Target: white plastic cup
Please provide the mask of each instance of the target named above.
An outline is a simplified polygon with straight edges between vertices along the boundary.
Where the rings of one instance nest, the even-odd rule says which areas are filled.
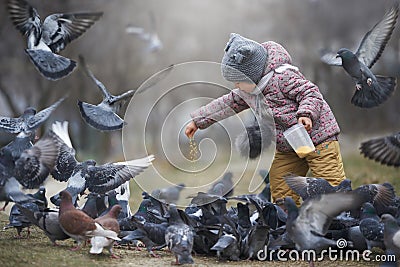
[[[303,124],[296,124],[283,132],[284,136],[290,145],[300,158],[303,158],[313,151],[315,151],[315,147],[312,141]]]

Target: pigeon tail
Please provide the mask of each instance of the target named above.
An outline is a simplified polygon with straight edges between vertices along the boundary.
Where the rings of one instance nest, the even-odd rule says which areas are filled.
[[[100,236],[111,239],[117,241],[121,241],[120,237],[119,239],[117,233],[111,230],[104,229],[100,224],[96,223],[95,222],[96,228],[96,229],[87,233],[87,236]]]
[[[395,89],[396,85],[396,79],[393,77],[388,77],[376,75],[377,82],[373,82],[370,86],[364,83],[361,90],[357,90],[351,100],[351,103],[359,107],[364,108],[370,108],[375,107],[381,104],[385,101],[391,96]]]
[[[91,238],[91,244],[90,253],[93,254],[101,254],[103,249],[103,248],[107,248],[111,247],[114,241],[114,240],[101,236],[95,236]]]
[[[120,117],[111,110],[107,110],[99,106],[94,105],[84,102],[78,100],[78,104],[80,112],[82,117],[88,124],[96,129],[103,131],[110,131],[119,130],[123,128],[124,122]]]
[[[42,75],[46,78],[53,81],[58,80],[67,76],[73,71],[76,66],[76,62],[72,60],[62,56],[52,53],[52,52],[39,49],[26,49],[25,51],[35,66]]]

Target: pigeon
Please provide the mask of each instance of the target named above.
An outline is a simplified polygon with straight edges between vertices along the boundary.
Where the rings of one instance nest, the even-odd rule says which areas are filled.
[[[8,0],[8,7],[9,15],[14,25],[23,35],[27,36],[27,48],[25,51],[37,69],[46,79],[53,80],[58,80],[67,76],[73,71],[76,66],[76,62],[72,60],[57,54],[59,52],[64,49],[67,44],[81,36],[87,30],[102,16],[103,12],[81,13],[59,13],[48,15],[42,23],[37,10],[30,5],[26,0]]]
[[[342,212],[359,207],[364,202],[363,195],[350,192],[336,192],[338,193],[323,194],[303,202],[299,209],[291,197],[285,197],[284,203],[288,211],[288,216],[286,224],[286,229],[290,237],[296,245],[296,248],[301,251],[306,250],[314,250],[317,252],[330,246],[336,246],[336,241],[324,237],[328,230],[330,224],[333,218]],[[335,203],[335,205],[331,205],[331,203]]]
[[[90,192],[86,197],[87,199],[85,203],[81,209],[84,212],[92,218],[94,219],[100,216],[100,212],[98,208],[98,203],[103,202],[104,204],[105,199],[105,195],[101,195],[96,193]]]
[[[351,191],[351,180],[345,179],[337,186],[332,186],[325,178],[306,177],[300,176],[290,175],[283,178],[289,187],[291,189],[303,199],[303,202],[309,198],[313,198],[326,193],[340,192],[344,192]]]
[[[124,105],[136,92],[140,93],[151,87],[166,76],[165,75],[171,71],[172,67],[168,68],[158,75],[156,79],[152,79],[150,83],[145,87],[141,88],[141,90],[132,89],[119,95],[112,95],[107,89],[102,82],[101,82],[95,77],[86,64],[83,56],[80,56],[80,61],[87,76],[90,77],[100,90],[103,98],[102,102],[96,105],[78,100],[78,106],[82,117],[87,124],[96,129],[102,131],[113,131],[122,129],[125,123],[123,119],[117,114]]]
[[[233,175],[232,172],[226,172],[220,180],[216,181],[208,191],[208,193],[214,195],[227,197],[232,195],[233,193],[233,183],[232,179]]]
[[[59,153],[56,164],[53,169],[51,173],[52,177],[58,181],[62,182],[66,182],[72,175],[76,166],[77,166],[78,162],[75,157],[76,156],[76,152],[72,144],[68,131],[68,121],[61,122],[57,121],[52,124],[52,131],[56,136],[59,143]]]
[[[96,166],[94,165],[89,165],[85,173],[86,184],[89,191],[98,193],[103,194],[111,190],[116,188],[138,175],[142,172],[149,166],[154,159],[154,155],[151,155],[146,157],[134,160],[127,161],[123,162],[112,163],[108,163],[101,165]]]
[[[386,213],[395,200],[396,195],[395,194],[393,186],[390,183],[386,182],[382,184],[370,184],[360,185],[358,188],[354,189],[354,193],[363,194],[364,197],[366,197],[365,201],[372,203],[379,217],[381,214]],[[353,217],[358,217],[355,212]]]
[[[118,203],[122,208],[122,209],[118,218],[120,219],[132,216],[132,212],[129,204],[130,196],[130,179],[115,189],[116,196],[115,196]]]
[[[155,16],[153,12],[150,12],[151,32],[147,32],[144,28],[132,26],[133,25],[127,25],[125,29],[126,33],[130,35],[135,35],[139,36],[139,38],[146,42],[147,42],[147,50],[150,52],[156,52],[160,51],[163,47],[163,45],[156,31],[156,23]]]
[[[396,221],[396,220],[392,215],[388,214],[384,214],[381,216],[381,220],[384,224],[384,242],[386,249],[392,251],[395,256],[396,254],[396,259],[398,259],[400,255],[400,228]]]
[[[45,196],[46,190],[43,186],[34,194],[29,194],[32,198],[32,200],[19,204],[14,204],[11,209],[9,217],[9,224],[4,227],[4,229],[13,228],[17,229],[17,238],[21,238],[21,232],[23,228],[27,228],[27,237],[29,237],[30,233],[29,227],[31,226],[31,221],[20,211],[20,206],[30,209],[34,211],[42,211],[47,208],[47,200]]]
[[[185,185],[182,183],[180,183],[180,184],[164,188],[152,190],[151,196],[159,200],[166,201],[164,202],[168,204],[171,203],[177,204],[175,203],[179,200],[180,192],[180,191],[184,189]]]
[[[159,224],[148,222],[141,216],[136,215],[132,216],[132,220],[137,228],[137,229],[127,236],[121,240],[132,240],[136,239],[142,241],[145,245],[146,249],[151,256],[155,257],[159,256],[153,252],[153,249],[159,249],[166,246],[165,239],[165,233],[169,223],[165,222]]]
[[[22,152],[20,156],[15,162],[14,172],[14,176],[18,181],[22,185],[26,188],[31,189],[39,187],[47,178],[54,167],[55,166],[59,151],[59,144],[55,138],[55,134],[50,131],[42,138],[37,141],[32,147],[27,149]]]
[[[95,222],[101,225],[104,229],[115,232],[118,235],[120,231],[119,222],[118,224],[117,218],[121,209],[122,209],[120,205],[114,205],[108,213],[102,216],[95,219]],[[90,254],[98,254],[102,253],[103,248],[107,248],[110,253],[112,258],[120,258],[112,252],[112,247],[114,243],[114,239],[101,236],[93,236],[91,239],[91,245]]]
[[[61,201],[60,205],[59,214],[59,221],[60,225],[64,232],[72,238],[77,242],[77,246],[71,250],[80,249],[82,242],[84,242],[88,239],[94,236],[100,236],[118,241],[121,239],[117,235],[115,231],[105,229],[97,222],[92,218],[82,211],[77,209],[73,206],[72,199],[71,195],[66,190],[60,192]]]
[[[370,69],[377,61],[380,57],[393,32],[397,20],[399,8],[396,3],[384,16],[363,38],[355,54],[348,49],[342,48],[338,51],[336,57],[327,51],[320,59],[326,63],[332,65],[342,66],[347,73],[351,76],[356,83],[356,90],[351,100],[351,103],[362,108],[370,108],[378,106],[388,99],[395,89],[396,85],[396,78],[392,77],[387,77],[374,74]]]
[[[170,203],[169,208],[169,216],[170,216],[168,221],[169,225],[165,232],[165,242],[170,250],[174,253],[176,260],[175,264],[190,264],[194,263],[193,259],[191,255],[193,246],[194,238],[194,234],[192,229],[186,224],[182,220],[175,205]]]
[[[59,222],[59,214],[58,210],[48,209],[41,211],[35,211],[31,209],[18,204],[17,204],[19,209],[24,216],[29,220],[29,222],[39,227],[46,235],[50,240],[54,246],[59,245],[55,242],[58,240],[65,240],[70,238],[62,229]]]
[[[359,224],[360,231],[366,240],[367,246],[370,251],[373,246],[383,247],[384,227],[382,223],[380,223],[380,219],[375,210],[374,206],[370,202],[365,202],[362,206],[361,220]]]
[[[216,251],[218,259],[223,260],[239,261],[240,259],[239,257],[240,253],[239,242],[237,238],[234,235],[230,234],[223,234],[218,240],[216,244],[209,250]]]
[[[38,112],[35,108],[31,107],[26,108],[24,112],[20,117],[14,118],[0,116],[0,130],[13,134],[17,134],[20,139],[26,136],[31,136],[35,131],[38,128],[45,122],[51,114],[61,103],[65,98],[65,96],[50,106]],[[18,150],[21,152],[27,148],[25,147],[22,149],[18,149],[18,147],[12,147],[12,149]]]
[[[360,148],[361,153],[366,157],[381,163],[388,166],[400,167],[400,132],[390,135],[386,136],[372,139],[362,142]]]

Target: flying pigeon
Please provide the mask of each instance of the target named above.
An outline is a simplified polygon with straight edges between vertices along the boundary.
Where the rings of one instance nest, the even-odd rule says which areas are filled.
[[[394,255],[396,255],[397,260],[400,256],[400,228],[396,221],[396,220],[392,215],[388,214],[384,214],[381,216],[381,220],[384,224],[384,242],[386,249],[392,251]]]
[[[124,125],[124,120],[117,114],[127,101],[137,92],[143,92],[165,77],[165,75],[171,71],[172,67],[168,68],[158,75],[156,79],[152,79],[150,84],[138,91],[136,89],[130,90],[119,95],[112,95],[107,89],[102,82],[97,79],[89,69],[85,62],[83,56],[80,56],[80,61],[87,76],[91,78],[100,90],[102,94],[103,99],[101,103],[95,105],[78,100],[78,104],[81,115],[85,122],[94,128],[103,131],[109,131],[120,130]]]
[[[356,83],[356,90],[350,102],[358,107],[367,108],[376,107],[388,99],[395,89],[397,80],[393,77],[389,77],[374,75],[370,69],[377,61],[380,57],[393,32],[397,20],[399,8],[397,3],[384,16],[363,38],[355,54],[347,48],[341,48],[337,53],[335,57],[333,53],[327,52],[320,59],[326,63],[332,65],[342,66],[347,73],[351,76]]]
[[[309,198],[313,198],[319,195],[327,193],[340,192],[344,192],[351,191],[351,180],[345,178],[340,184],[336,186],[332,186],[326,179],[322,178],[308,177],[290,175],[283,178],[289,187],[291,189],[303,199],[303,201]]]
[[[82,211],[75,208],[72,202],[72,196],[65,190],[60,193],[61,200],[59,212],[59,222],[61,227],[65,233],[75,240],[78,244],[73,250],[80,249],[82,242],[84,242],[88,239],[95,236],[100,236],[118,241],[120,240],[117,235],[117,233],[111,230],[108,230],[103,227],[92,218]]]
[[[364,200],[362,195],[349,192],[338,192],[336,193],[324,194],[304,202],[299,209],[291,197],[286,197],[284,203],[288,211],[288,216],[286,224],[286,229],[290,237],[296,245],[296,248],[301,251],[311,249],[317,251],[317,252],[329,246],[336,246],[336,241],[324,237],[328,230],[333,218],[340,214],[341,212],[360,207]]]
[[[189,264],[194,263],[193,259],[191,255],[193,246],[194,238],[194,234],[192,229],[188,225],[183,222],[175,205],[170,203],[169,208],[169,216],[170,216],[168,221],[169,225],[165,233],[165,241],[170,251],[174,253],[176,260],[175,264]]]
[[[362,142],[360,148],[361,152],[364,156],[386,165],[390,166],[399,167],[400,165],[400,132],[390,135],[384,137],[376,138]]]
[[[152,190],[151,196],[166,203],[175,203],[179,200],[180,192],[180,191],[184,189],[185,185],[182,183],[180,183],[180,184],[164,188]]]
[[[27,188],[31,189],[39,187],[46,179],[55,166],[59,151],[58,141],[54,139],[55,134],[50,131],[45,136],[35,143],[32,147],[27,149],[22,152],[20,156],[15,162],[14,173],[14,177],[18,180],[20,184]]]
[[[147,50],[150,52],[156,52],[160,51],[163,47],[163,45],[156,31],[156,23],[155,16],[153,12],[150,12],[151,32],[145,32],[147,31],[143,28],[130,25],[126,26],[125,30],[127,34],[140,36],[138,37],[141,39],[147,42]]]
[[[95,219],[95,222],[101,225],[104,229],[109,230],[114,232],[118,235],[120,231],[119,222],[118,224],[117,218],[121,209],[122,209],[120,205],[114,205],[108,213],[102,216]],[[98,254],[102,253],[103,248],[107,248],[110,253],[112,258],[120,258],[112,252],[112,247],[114,243],[114,239],[109,238],[102,236],[93,236],[91,239],[91,245],[90,254]]]
[[[64,49],[67,44],[79,37],[97,21],[102,16],[103,12],[89,13],[62,13],[52,14],[46,17],[43,23],[36,9],[31,6],[26,0],[8,0],[8,7],[9,15],[14,25],[23,35],[27,36],[27,48],[25,51],[39,72],[46,78],[50,80],[57,80],[67,76],[73,71],[76,66],[76,62],[72,60],[56,54]]]

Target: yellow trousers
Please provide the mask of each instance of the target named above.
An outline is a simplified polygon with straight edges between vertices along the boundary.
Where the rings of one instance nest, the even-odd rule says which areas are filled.
[[[278,199],[290,196],[298,205],[300,202],[300,197],[291,190],[286,183],[283,177],[289,174],[292,174],[305,177],[309,169],[314,177],[325,178],[331,185],[335,186],[345,179],[345,174],[338,141],[327,141],[316,146],[316,150],[303,158],[299,158],[295,152],[282,152],[276,151],[270,170],[270,185],[272,200],[274,203]]]

